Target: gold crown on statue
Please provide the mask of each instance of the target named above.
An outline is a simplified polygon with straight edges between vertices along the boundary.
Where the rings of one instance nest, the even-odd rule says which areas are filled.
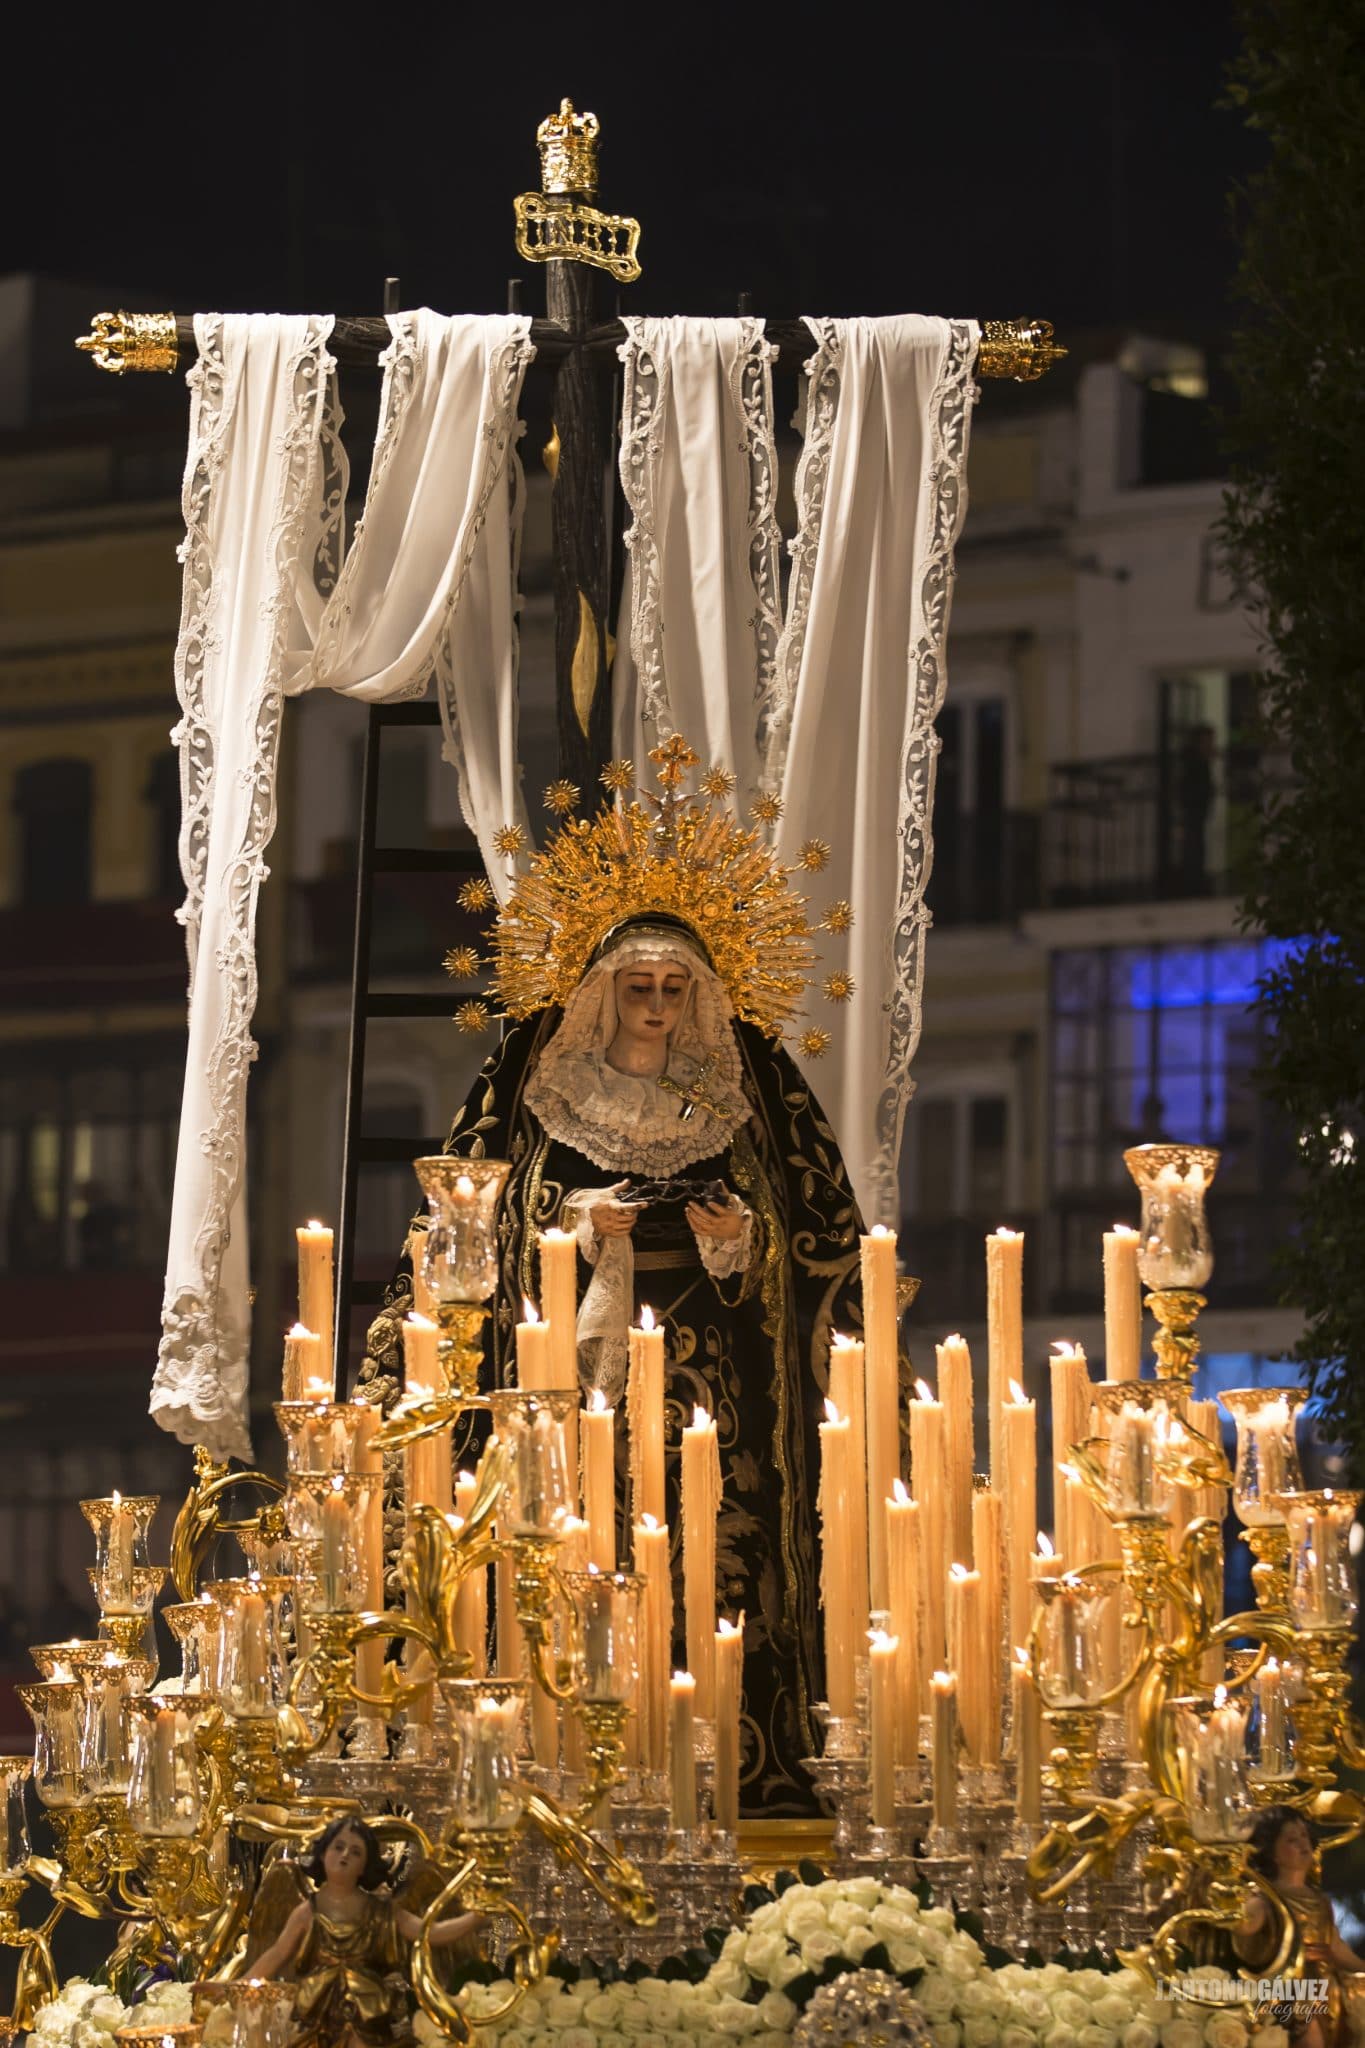
[[[537,144],[540,152],[542,190],[548,194],[574,194],[593,195],[597,188],[597,145],[601,127],[594,113],[576,114],[571,99],[564,98],[558,112],[542,121],[537,131]]]
[[[630,760],[611,761],[601,776],[610,800],[590,819],[568,817],[580,795],[570,782],[555,782],[544,792],[548,809],[566,821],[515,882],[494,926],[492,988],[508,1015],[519,1019],[568,1000],[604,940],[625,923],[654,915],[678,922],[694,934],[724,985],[736,1015],[777,1039],[797,1018],[817,961],[811,940],[817,931],[845,934],[854,922],[850,904],[837,901],[812,925],[806,900],[791,884],[792,875],[821,873],[831,849],[821,840],[808,839],[788,867],[761,841],[760,828],[776,823],[783,807],[776,796],[760,795],[750,808],[754,826],[743,826],[725,802],[736,784],[732,773],[712,767],[689,796],[682,786],[700,759],[679,734],[650,751],[661,793],[630,792],[636,776]],[[465,945],[447,955],[446,968],[461,981],[474,977],[481,965],[476,949]],[[491,909],[494,894],[486,880],[466,883],[458,898],[468,911]],[[481,1031],[492,1019],[485,1003],[471,999],[455,1015],[462,1030]],[[808,1059],[822,1055],[832,1042],[828,1030],[812,1026],[798,1035],[798,1048]],[[822,993],[834,1003],[849,1001],[855,986],[847,972],[826,974]],[[525,850],[525,834],[513,825],[496,835],[497,852],[512,862]]]

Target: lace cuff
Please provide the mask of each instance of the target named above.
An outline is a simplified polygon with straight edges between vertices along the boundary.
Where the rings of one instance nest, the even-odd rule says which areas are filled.
[[[561,1206],[561,1225],[576,1233],[578,1251],[588,1265],[595,1268],[601,1249],[601,1240],[597,1237],[591,1219],[591,1209],[599,1204],[616,1199],[626,1185],[623,1180],[609,1186],[573,1190],[565,1197]]]
[[[706,1238],[694,1231],[700,1260],[709,1277],[716,1279],[730,1278],[747,1267],[752,1254],[754,1229],[753,1213],[744,1203],[736,1203],[742,1220],[742,1227],[737,1239]]]

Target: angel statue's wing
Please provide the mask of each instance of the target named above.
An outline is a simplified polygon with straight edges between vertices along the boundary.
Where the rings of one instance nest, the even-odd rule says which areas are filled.
[[[242,1974],[250,1975],[255,1959],[267,1951],[278,1939],[290,1915],[299,1904],[311,1895],[311,1889],[298,1864],[277,1851],[263,1870],[251,1910]]]

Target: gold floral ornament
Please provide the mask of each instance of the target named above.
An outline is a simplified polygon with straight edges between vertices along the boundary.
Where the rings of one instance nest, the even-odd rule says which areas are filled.
[[[462,908],[473,914],[480,914],[492,908],[495,901],[494,892],[489,882],[483,877],[475,877],[463,884],[457,893],[457,901]]]
[[[828,1030],[821,1027],[812,1027],[803,1032],[798,1039],[798,1047],[804,1057],[812,1059],[822,1057],[828,1050],[832,1042],[832,1037]]]
[[[523,827],[513,824],[501,827],[493,835],[493,845],[496,852],[501,856],[513,861],[526,849],[527,837]]]
[[[845,934],[852,928],[854,916],[851,904],[846,900],[840,900],[831,904],[824,917],[819,928],[835,935]]]
[[[481,964],[477,950],[470,945],[454,947],[445,955],[444,964],[445,970],[454,980],[467,981],[477,976]]]
[[[723,799],[731,794],[737,784],[735,774],[719,766],[712,766],[701,781],[699,787],[702,792],[717,799]]]
[[[651,751],[660,792],[627,795],[631,763],[612,763],[602,778],[615,800],[590,819],[569,817],[518,878],[494,925],[492,991],[506,1014],[519,1019],[569,999],[605,938],[628,920],[653,915],[674,918],[697,934],[726,989],[735,1015],[778,1039],[800,1014],[816,959],[806,901],[792,884],[801,864],[789,868],[723,801],[722,771],[710,770],[695,795],[682,787],[699,756],[677,733]],[[822,1051],[830,1041],[826,1032],[814,1034]]]
[[[454,1015],[454,1021],[461,1032],[466,1035],[477,1035],[488,1029],[493,1019],[487,1003],[477,999],[470,999],[459,1006]]]
[[[566,779],[559,779],[548,785],[544,792],[544,802],[547,809],[556,816],[563,817],[572,813],[578,804],[580,793],[578,786]]]
[[[765,825],[774,824],[779,821],[783,813],[783,805],[781,799],[769,792],[758,797],[751,807],[751,815],[759,823]]]
[[[831,852],[829,844],[823,840],[812,838],[803,842],[798,857],[799,864],[803,870],[812,873],[820,873],[827,866]]]
[[[845,971],[840,970],[830,974],[825,979],[823,985],[823,994],[827,1000],[837,1003],[845,1003],[850,1000],[856,990],[856,983],[853,977]]]
[[[633,761],[628,758],[616,758],[609,762],[601,772],[599,779],[606,790],[613,795],[625,793],[633,787],[635,773]]]

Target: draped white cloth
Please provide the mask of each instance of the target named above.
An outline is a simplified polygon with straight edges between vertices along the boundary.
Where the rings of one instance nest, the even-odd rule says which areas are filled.
[[[758,789],[772,701],[781,618],[780,535],[775,512],[777,477],[770,364],[775,352],[758,320],[629,318],[625,324],[620,471],[632,522],[626,536],[630,572],[613,687],[618,750],[638,761],[659,734],[680,730],[706,760],[734,771],[741,801]]]
[[[906,317],[808,321],[815,349],[807,364],[805,443],[797,475],[798,527],[779,635],[770,351],[756,322],[629,321],[625,357],[621,473],[632,512],[629,664],[618,656],[613,685],[617,740],[681,731],[707,760],[732,769],[742,792],[758,784],[783,799],[774,843],[789,863],[811,837],[830,845],[830,865],[809,887],[816,913],[840,899],[855,906],[852,931],[822,938],[822,977],[839,969],[853,978],[853,998],[835,1011],[816,1000],[809,1022],[827,1025],[834,1041],[824,1058],[799,1057],[833,1125],[866,1218],[894,1223],[898,1212],[896,1164],[920,1021],[933,779],[955,540],[965,509],[965,469],[978,330],[973,323]]]
[[[283,696],[323,685],[372,702],[419,695],[436,673],[448,754],[460,769],[463,804],[494,882],[507,871],[491,843],[498,826],[521,818],[515,706],[515,576],[520,494],[515,452],[517,402],[531,347],[524,317],[446,319],[424,310],[392,317],[379,433],[364,519],[338,579],[345,483],[328,316],[198,316],[185,492],[184,595],[176,665],[182,781],[181,851],[190,973],[189,1035],[159,1352],[150,1410],[165,1429],[222,1457],[250,1455],[247,1413],[249,1318],[246,1200],[246,1088],[256,994],[255,907],[275,818],[275,780]]]

